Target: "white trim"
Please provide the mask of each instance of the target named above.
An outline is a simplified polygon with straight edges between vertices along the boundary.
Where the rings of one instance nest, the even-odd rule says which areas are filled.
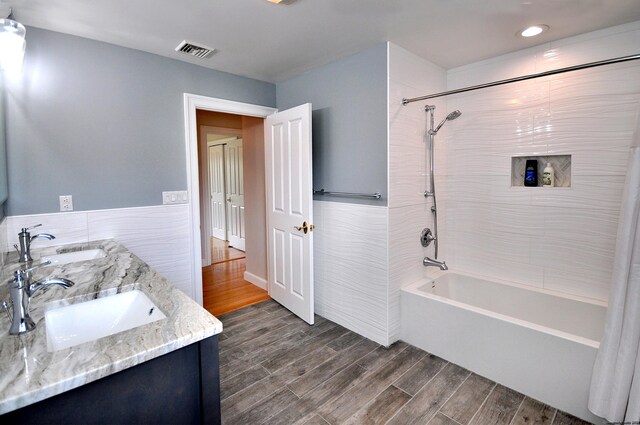
[[[245,271],[244,274],[243,279],[248,282],[264,290],[267,290],[268,286],[267,280],[258,276],[255,275],[249,272]]]
[[[196,109],[207,110],[248,116],[265,117],[278,111],[274,108],[214,98],[192,94],[184,93],[185,142],[186,154],[187,186],[190,201],[189,206],[190,211],[189,222],[191,246],[189,256],[192,260],[191,269],[191,279],[195,301],[203,305],[202,275],[200,271],[202,267],[202,260],[200,226],[200,201],[198,171],[198,148]]]

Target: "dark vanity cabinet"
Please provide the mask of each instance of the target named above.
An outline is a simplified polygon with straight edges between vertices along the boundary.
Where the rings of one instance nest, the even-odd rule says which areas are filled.
[[[221,424],[218,348],[218,337],[216,335],[185,347],[74,389],[0,416],[0,423],[5,424],[183,424]]]

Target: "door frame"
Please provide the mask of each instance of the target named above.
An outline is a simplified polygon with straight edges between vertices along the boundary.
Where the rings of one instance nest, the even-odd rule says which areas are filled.
[[[200,203],[200,195],[197,128],[196,109],[264,118],[278,111],[276,108],[227,100],[188,93],[183,94],[184,103],[185,135],[187,182],[187,189],[189,196],[189,223],[191,246],[190,252],[191,264],[191,279],[195,301],[203,306],[202,269]]]

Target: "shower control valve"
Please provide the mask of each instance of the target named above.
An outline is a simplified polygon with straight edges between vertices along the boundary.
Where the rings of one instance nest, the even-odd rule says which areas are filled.
[[[420,240],[423,247],[428,247],[431,243],[432,242],[436,240],[436,239],[433,235],[431,229],[427,228],[426,228],[422,231]]]

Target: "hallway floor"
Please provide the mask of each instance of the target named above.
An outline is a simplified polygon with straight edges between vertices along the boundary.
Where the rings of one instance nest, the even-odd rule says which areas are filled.
[[[270,300],[221,316],[224,330],[220,338],[220,360],[222,415],[223,424],[323,424],[404,424],[415,423],[437,425],[496,424],[512,425],[539,424],[562,425],[581,425],[585,422],[400,341],[387,349],[319,316],[311,327],[274,301]]]
[[[244,252],[229,247],[227,242],[212,238],[212,265],[202,268],[203,278],[203,307],[215,316],[219,316],[244,307],[270,299],[267,292],[244,280],[244,273],[246,269],[246,261]]]

